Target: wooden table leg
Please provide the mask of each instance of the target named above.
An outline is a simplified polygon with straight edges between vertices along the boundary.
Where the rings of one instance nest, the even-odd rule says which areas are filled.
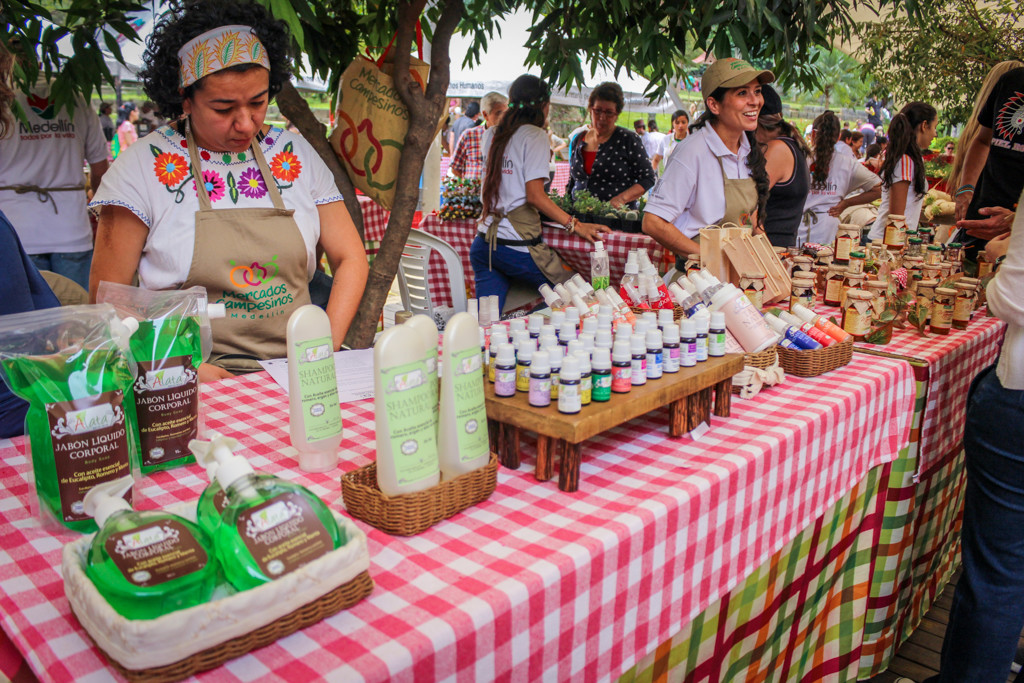
[[[703,422],[710,422],[711,398],[711,387],[700,390],[689,396],[689,403],[687,414],[686,432],[690,432]]]
[[[538,435],[537,442],[537,459],[535,473],[535,478],[539,481],[547,481],[553,476],[553,468],[557,445],[558,441],[552,437],[542,435]]]
[[[559,489],[566,492],[573,492],[578,491],[581,461],[582,445],[581,443],[574,444],[563,441],[563,452],[561,458],[561,463],[559,481]]]
[[[702,422],[707,423],[710,427],[712,410],[712,401],[713,387],[709,386],[699,392],[701,409],[699,415],[700,420],[694,427],[698,426]]]
[[[669,433],[671,437],[679,437],[687,432],[688,395],[681,398],[669,404]]]
[[[715,385],[715,396],[714,415],[720,417],[729,417],[731,410],[732,382],[732,378],[728,378]]]
[[[518,469],[520,465],[520,433],[518,428],[513,425],[507,424],[502,424],[502,438],[503,442],[501,452],[499,456],[501,464],[510,469]]]

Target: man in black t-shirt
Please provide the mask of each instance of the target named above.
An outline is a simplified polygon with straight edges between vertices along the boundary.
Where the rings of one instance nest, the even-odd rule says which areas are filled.
[[[957,226],[961,229],[959,236],[973,248],[982,247],[987,240],[1009,231],[1013,210],[1024,186],[1024,67],[1010,70],[998,80],[978,115],[979,133],[966,152],[961,185],[955,192]]]
[[[865,113],[868,121],[876,129],[881,128],[883,124],[881,113],[881,105],[873,96],[866,102],[865,109]]]

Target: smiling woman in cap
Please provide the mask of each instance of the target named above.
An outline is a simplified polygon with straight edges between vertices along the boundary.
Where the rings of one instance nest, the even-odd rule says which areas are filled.
[[[265,124],[268,105],[291,76],[287,28],[254,2],[226,0],[191,0],[159,21],[147,43],[145,67],[140,73],[146,93],[164,113],[177,120],[150,133],[142,142],[123,151],[107,174],[92,204],[101,213],[89,289],[94,297],[100,280],[131,284],[135,276],[147,290],[205,286],[210,301],[225,304],[227,317],[213,321],[213,357],[199,368],[201,380],[260,368],[256,361],[286,356],[286,325],[293,310],[311,301],[310,283],[324,281],[324,306],[330,319],[335,350],[341,345],[364,290],[368,267],[363,246],[327,166],[302,136]],[[317,246],[324,250],[334,275],[333,282],[317,270]]]
[[[643,230],[677,255],[677,263],[689,253],[698,253],[699,228],[726,223],[754,226],[763,212],[769,189],[764,154],[754,138],[759,113],[764,102],[760,87],[775,80],[771,71],[756,69],[744,60],[726,58],[718,60],[707,69],[702,80],[701,91],[706,111],[691,128],[692,134],[679,144],[668,160],[664,174],[651,191],[645,210]]]

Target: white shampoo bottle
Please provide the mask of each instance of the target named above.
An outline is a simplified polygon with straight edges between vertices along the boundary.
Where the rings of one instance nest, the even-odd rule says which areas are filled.
[[[409,326],[419,315],[403,325],[390,328],[380,336],[374,346],[376,458],[378,486],[385,495],[395,496],[427,489],[439,483],[440,477],[437,443],[437,359],[425,355],[423,335],[410,332]],[[436,350],[436,328],[434,328],[435,346]],[[474,336],[474,350],[478,341]]]
[[[448,480],[486,465],[490,455],[483,382],[481,378],[481,358],[478,346],[478,325],[471,315],[457,312],[448,322],[443,335],[438,438],[438,448],[442,478]]]
[[[292,313],[287,324],[287,363],[289,379],[290,436],[292,445],[297,449],[300,470],[310,472],[324,472],[336,467],[343,430],[337,385],[330,320],[323,310],[313,305],[304,305]]]

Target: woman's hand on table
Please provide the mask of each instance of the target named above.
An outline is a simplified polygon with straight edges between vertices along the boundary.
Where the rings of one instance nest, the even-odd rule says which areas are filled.
[[[209,363],[201,363],[198,369],[199,380],[203,383],[215,381],[232,377],[232,373],[225,369]]]
[[[576,222],[574,230],[574,234],[578,235],[580,238],[592,243],[596,241],[601,233],[609,233],[612,231],[606,226],[592,223]]]
[[[985,247],[985,257],[988,262],[993,263],[999,258],[1006,255],[1008,250],[1010,233],[1005,233],[990,240]]]

